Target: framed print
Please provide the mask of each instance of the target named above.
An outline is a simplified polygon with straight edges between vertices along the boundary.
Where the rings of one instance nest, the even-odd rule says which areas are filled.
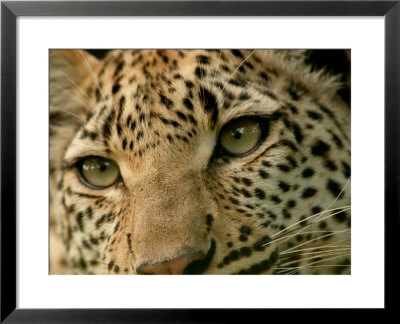
[[[391,261],[396,252],[390,239],[398,235],[399,91],[399,1],[232,1],[16,2],[2,2],[1,201],[1,320],[7,322],[234,322],[245,316],[266,316],[270,308],[394,308],[390,295],[397,281]],[[163,276],[159,274],[192,274],[188,276]],[[157,274],[153,276],[129,276],[133,274]]]

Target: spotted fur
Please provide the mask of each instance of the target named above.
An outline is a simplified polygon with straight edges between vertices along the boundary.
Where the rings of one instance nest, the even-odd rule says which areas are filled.
[[[349,75],[339,75],[312,64],[308,51],[281,50],[112,50],[101,61],[82,50],[51,50],[50,58],[50,272],[54,274],[138,274],[143,265],[163,264],[188,255],[202,255],[186,266],[183,273],[226,274],[339,274],[350,273],[350,105],[342,94],[349,84]],[[268,131],[262,142],[246,156],[237,157],[222,153],[218,148],[219,131],[230,121],[243,116],[261,117],[268,121]],[[86,156],[102,156],[117,162],[122,178],[112,186],[102,190],[90,188],[80,181],[76,168],[77,163]]]

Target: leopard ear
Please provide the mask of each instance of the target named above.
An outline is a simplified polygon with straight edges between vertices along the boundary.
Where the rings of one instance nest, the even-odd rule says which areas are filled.
[[[90,108],[87,95],[82,87],[82,83],[88,78],[92,78],[99,64],[98,60],[85,51],[79,50],[50,50],[49,58],[50,92],[50,170],[59,169],[65,151],[77,130],[85,121],[90,114]]]
[[[339,76],[339,80],[342,85],[336,93],[350,106],[351,78],[351,50],[343,49],[345,50],[339,49],[329,50],[323,49],[325,50],[310,50],[306,51],[306,56],[305,63],[311,67],[311,71],[315,71],[322,70],[327,74]]]

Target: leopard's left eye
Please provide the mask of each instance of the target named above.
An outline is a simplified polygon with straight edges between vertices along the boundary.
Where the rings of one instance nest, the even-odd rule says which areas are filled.
[[[82,183],[86,185],[95,189],[103,189],[108,187],[114,184],[119,178],[120,174],[119,169],[117,165],[114,161],[98,156],[94,156],[85,158],[78,163],[78,169],[79,177]]]
[[[247,117],[243,117],[232,121],[224,126],[220,132],[219,143],[220,146],[225,153],[236,156],[242,156],[250,152],[257,147],[258,147],[264,138],[267,130],[267,125],[259,119]]]

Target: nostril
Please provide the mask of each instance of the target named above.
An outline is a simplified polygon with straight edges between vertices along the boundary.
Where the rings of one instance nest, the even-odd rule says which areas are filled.
[[[216,247],[215,241],[213,240],[212,239],[211,244],[206,256],[205,257],[195,260],[188,265],[184,270],[183,274],[202,274],[209,266],[214,255]]]
[[[181,256],[168,261],[158,263],[148,264],[144,264],[140,265],[137,269],[137,274],[183,274],[188,265],[191,264],[197,260],[205,258],[205,254],[199,252],[195,252],[197,253],[192,253]]]

